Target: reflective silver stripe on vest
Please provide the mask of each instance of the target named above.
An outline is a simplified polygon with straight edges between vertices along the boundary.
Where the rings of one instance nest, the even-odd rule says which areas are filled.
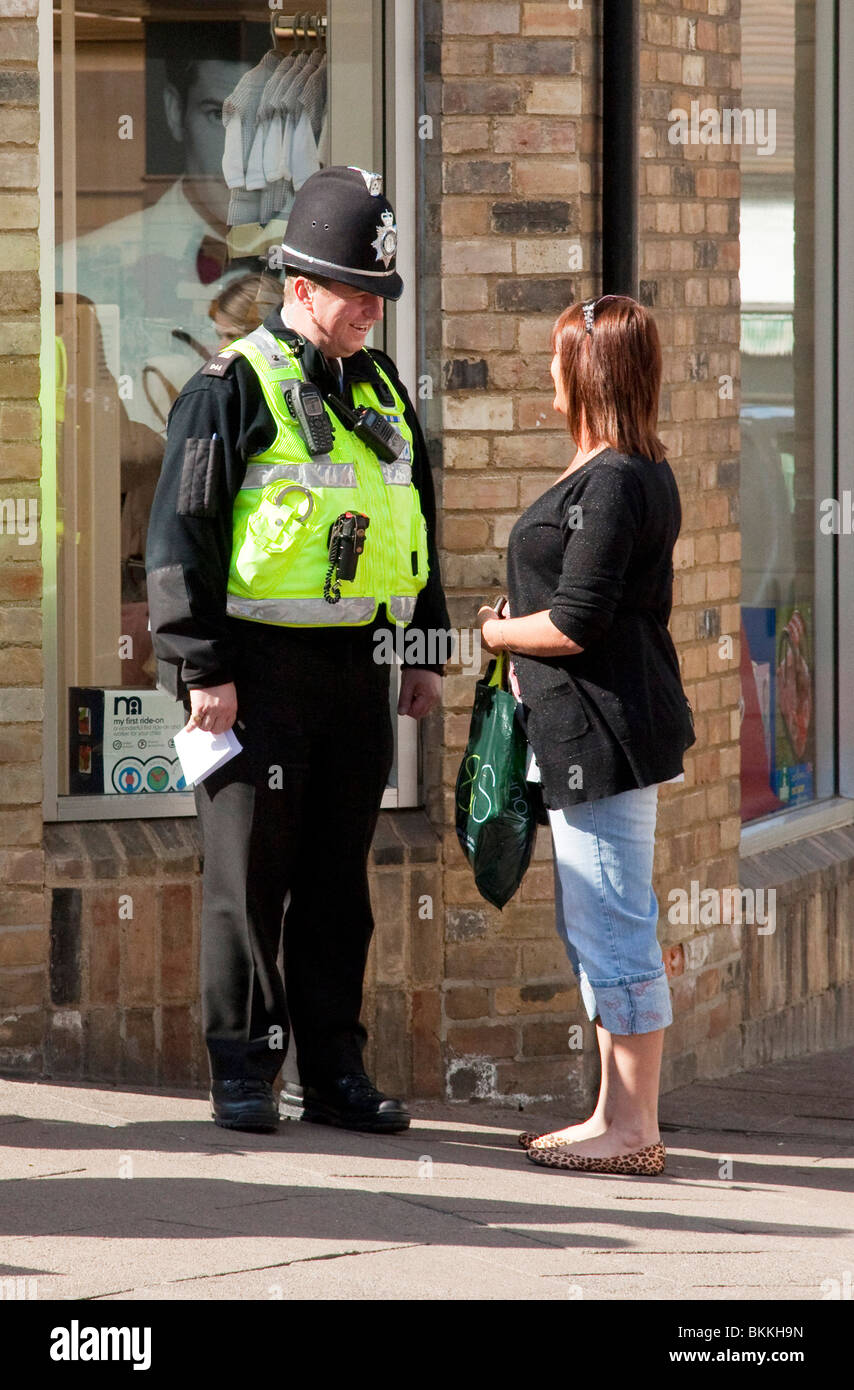
[[[411,484],[412,472],[411,464],[399,462],[381,464],[383,476],[387,485],[395,485],[408,486]]]
[[[247,467],[241,490],[258,490],[270,483],[281,481],[294,481],[306,487],[356,488],[355,466],[351,463],[322,463],[315,460],[304,464],[255,464]]]
[[[373,617],[376,607],[376,599],[369,597],[341,598],[337,604],[329,604],[323,599],[287,599],[247,600],[229,594],[227,600],[227,612],[232,616],[273,623],[315,626],[367,623]],[[413,604],[415,600],[402,600]]]
[[[262,325],[246,336],[246,341],[251,342],[262,354],[270,365],[275,368],[287,366],[291,360],[289,356],[283,352],[279,343],[273,334]]]
[[[407,622],[411,620],[414,612],[416,600],[415,596],[391,596],[387,604],[387,610],[392,617]]]

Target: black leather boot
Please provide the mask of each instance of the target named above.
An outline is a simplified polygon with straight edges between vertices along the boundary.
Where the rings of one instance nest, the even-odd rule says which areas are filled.
[[[410,1115],[405,1105],[399,1100],[386,1097],[375,1088],[364,1073],[354,1073],[339,1077],[321,1086],[302,1086],[302,1120],[365,1132],[391,1133],[405,1131],[410,1126]],[[288,1095],[286,1099],[296,1101],[297,1097]]]
[[[272,1132],[278,1128],[279,1115],[271,1083],[256,1079],[239,1078],[212,1080],[210,1094],[212,1119],[221,1127],[252,1132]]]

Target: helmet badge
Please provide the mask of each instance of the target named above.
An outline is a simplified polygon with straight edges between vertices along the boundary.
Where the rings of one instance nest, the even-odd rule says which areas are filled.
[[[382,175],[366,170],[358,166],[348,166],[361,175],[368,191],[371,196],[378,196],[382,194]]]
[[[376,226],[377,237],[371,244],[376,252],[376,261],[382,260],[386,270],[395,256],[397,247],[397,231],[392,211],[386,209],[381,215],[381,225]]]

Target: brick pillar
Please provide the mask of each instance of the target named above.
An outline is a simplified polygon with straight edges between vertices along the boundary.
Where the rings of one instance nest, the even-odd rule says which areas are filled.
[[[427,107],[434,120],[433,140],[424,142],[425,266],[440,286],[426,295],[427,366],[436,388],[427,419],[437,457],[441,447],[443,572],[454,625],[471,629],[479,603],[504,589],[508,532],[521,511],[560,475],[572,452],[562,421],[552,410],[550,331],[555,315],[594,285],[590,178],[582,153],[591,133],[582,125],[581,112],[596,105],[587,80],[595,59],[591,31],[594,5],[447,1],[442,6],[424,5]],[[455,1098],[572,1095],[580,1102],[590,1083],[592,1028],[581,1048],[570,1046],[569,1026],[579,1018],[577,994],[555,928],[549,835],[540,832],[535,860],[518,895],[502,914],[487,906],[478,894],[454,834],[453,786],[468,727],[476,673],[452,668],[445,682],[440,805],[445,841],[445,983],[442,1022],[446,1092]]]
[[[672,975],[674,1023],[667,1035],[663,1084],[666,1089],[700,1074],[715,1075],[737,1066],[741,1015],[739,930],[725,924],[681,924],[667,920],[670,890],[737,885],[740,826],[739,673],[740,594],[739,467],[739,147],[720,143],[673,143],[669,115],[676,109],[736,107],[740,102],[738,0],[711,0],[700,9],[689,0],[663,8],[654,0],[643,0],[641,10],[640,253],[641,299],[652,308],[661,334],[664,359],[661,431],[680,488],[684,521],[675,553],[674,609],[671,626],[688,695],[694,706],[697,742],[686,758],[685,787],[666,787],[660,791],[655,885],[660,904],[659,934]]]
[[[41,810],[42,793],[41,750],[42,691],[40,530],[34,526],[41,466],[39,388],[40,303],[38,221],[38,70],[37,0],[0,0],[0,514],[3,523],[0,538],[0,877],[4,885],[0,908],[0,1064],[5,1068],[39,1071],[47,992],[48,935],[44,891]]]
[[[507,538],[517,516],[564,470],[573,446],[552,406],[549,335],[554,318],[570,302],[599,291],[599,8],[593,4],[447,0],[422,5],[427,76],[425,106],[436,126],[423,151],[426,365],[436,389],[426,417],[441,477],[443,569],[455,626],[471,626],[479,602],[504,588]],[[704,887],[736,883],[739,828],[738,669],[739,606],[738,457],[738,152],[729,146],[676,147],[668,141],[668,112],[698,95],[706,105],[737,103],[739,37],[736,0],[661,4],[645,0],[642,7],[641,297],[656,312],[665,354],[661,425],[684,500],[672,628],[697,719],[698,743],[687,760],[685,785],[662,790],[656,875],[666,959],[672,968],[677,1021],[669,1035],[665,1084],[730,1065],[737,1022],[733,936],[667,922],[668,890],[697,878]],[[594,1043],[555,932],[548,834],[540,833],[534,863],[517,898],[499,915],[479,899],[453,833],[453,783],[468,728],[474,674],[456,671],[446,679],[442,766],[433,791],[445,832],[446,976],[442,1024],[447,1092],[458,1097],[564,1095],[583,1105],[595,1078]],[[584,1045],[575,1052],[568,1028],[581,1021]]]

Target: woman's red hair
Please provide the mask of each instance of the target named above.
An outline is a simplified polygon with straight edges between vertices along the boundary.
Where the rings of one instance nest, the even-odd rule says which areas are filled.
[[[567,406],[567,426],[576,443],[579,439],[582,411],[593,443],[606,443],[620,452],[641,455],[659,463],[667,456],[656,432],[662,371],[661,343],[655,321],[646,308],[627,296],[610,296],[593,308],[592,334],[587,333],[581,304],[570,305],[558,318],[552,332],[552,350],[558,353]]]

